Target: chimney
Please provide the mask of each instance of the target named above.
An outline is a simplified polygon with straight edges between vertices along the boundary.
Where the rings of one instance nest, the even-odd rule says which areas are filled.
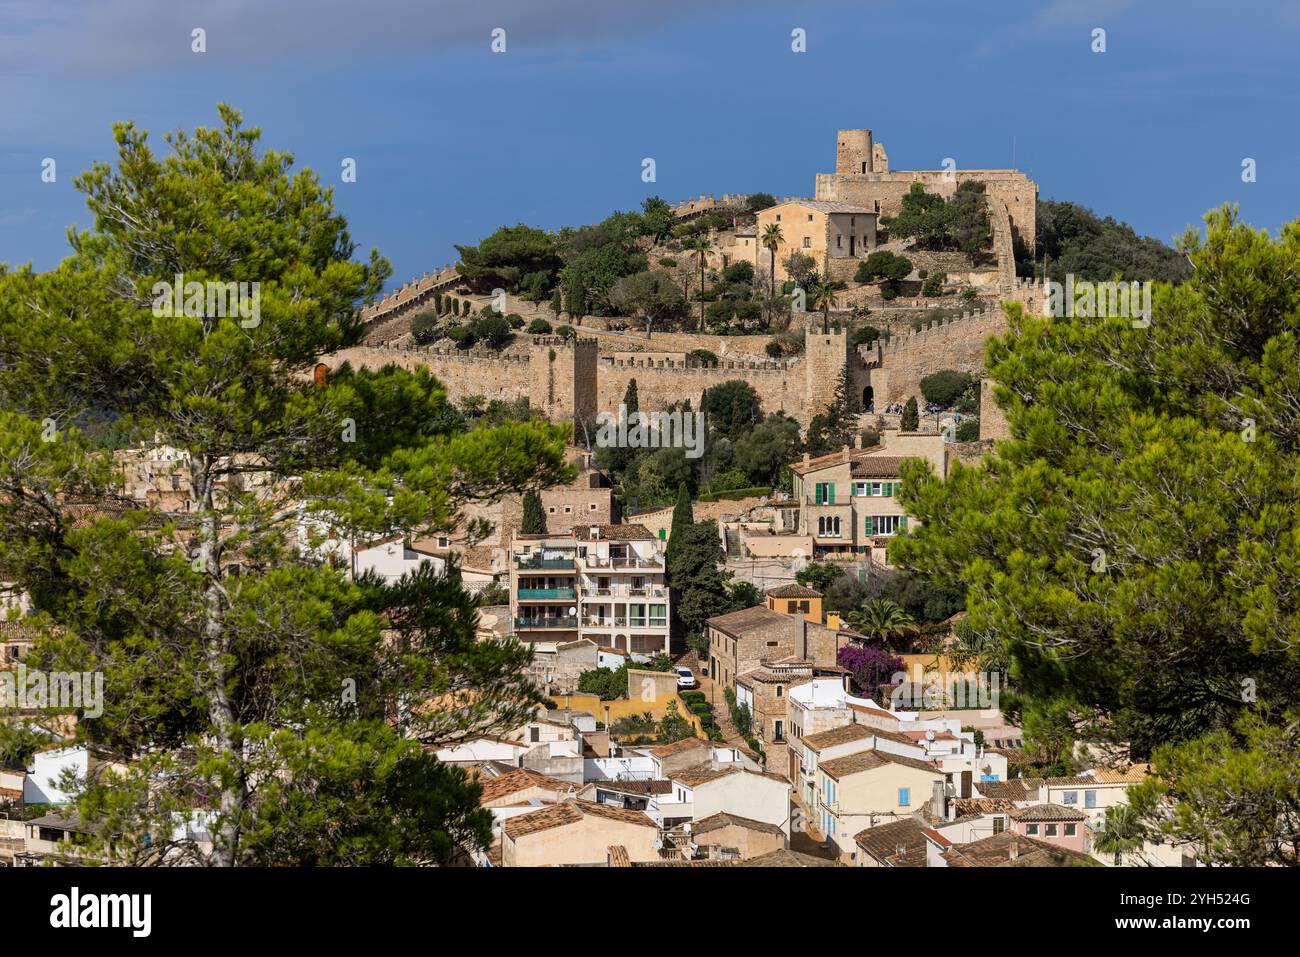
[[[808,660],[807,622],[803,614],[797,611],[793,617],[794,629],[794,641],[793,650],[799,654],[801,660]]]
[[[843,458],[847,461],[851,459],[852,446],[849,444],[844,444],[841,453]]]
[[[1010,843],[1009,848],[1009,860],[1016,860],[1018,857],[1018,842],[1013,838]]]
[[[804,467],[808,466],[810,462],[810,457],[809,453],[805,451],[802,457],[802,463]]]
[[[931,811],[933,816],[941,820],[947,820],[945,786],[943,780],[935,780],[932,786],[932,796]]]

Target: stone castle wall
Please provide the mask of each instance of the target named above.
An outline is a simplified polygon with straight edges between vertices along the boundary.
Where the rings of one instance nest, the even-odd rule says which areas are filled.
[[[802,370],[803,360],[796,359],[787,362],[749,363],[721,361],[715,365],[704,366],[675,364],[669,365],[665,359],[652,364],[632,361],[601,361],[598,368],[598,408],[616,415],[631,378],[637,381],[639,407],[645,410],[659,409],[688,398],[693,408],[699,410],[704,390],[732,380],[741,380],[750,385],[758,395],[764,412],[769,413],[780,410],[804,423],[807,409]]]
[[[984,342],[989,335],[1005,333],[1007,327],[1005,316],[1000,308],[962,317],[946,324],[895,336],[886,342],[879,342],[872,347],[862,347],[858,350],[862,360],[870,366],[866,376],[867,383],[872,387],[875,404],[878,409],[889,403],[902,402],[915,395],[920,402],[920,379],[942,369],[979,373],[984,367]]]

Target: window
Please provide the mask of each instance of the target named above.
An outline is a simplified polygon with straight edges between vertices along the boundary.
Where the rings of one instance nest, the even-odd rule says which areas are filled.
[[[1076,805],[1078,802],[1078,791],[1067,791],[1063,793],[1062,803],[1065,805]]]
[[[811,241],[811,237],[803,237],[803,249],[811,248],[812,243]]]
[[[781,222],[781,214],[776,214],[775,218],[777,222]]]
[[[1088,790],[1084,792],[1085,802],[1085,807],[1090,809],[1097,808],[1097,803],[1096,796],[1097,792],[1092,790]]]
[[[780,699],[783,695],[783,686],[777,684],[776,689],[775,696]]]
[[[646,624],[646,605],[642,603],[632,604],[628,605],[629,624],[634,627],[644,627]]]
[[[841,533],[840,516],[818,516],[818,537],[839,537]]]
[[[1026,825],[1026,834],[1029,835],[1034,836],[1038,834],[1038,825],[1035,823],[1030,823]]]
[[[837,236],[837,248],[842,248],[842,242],[843,236]]]
[[[867,516],[865,520],[865,533],[871,535],[894,535],[901,529],[906,529],[906,516],[892,515],[885,515],[881,516]]]
[[[798,603],[792,600],[787,602],[787,613],[793,614],[797,611]]]
[[[548,509],[548,514],[555,514],[556,512],[556,507],[554,506],[549,506]]]
[[[570,506],[564,506],[564,513],[569,515],[572,511],[572,507]]]
[[[597,504],[595,503],[589,503],[589,511],[593,511],[593,512],[597,510]]]
[[[535,743],[540,742],[540,729],[536,727],[530,728],[530,742]]]
[[[780,719],[774,722],[774,731],[773,742],[780,742],[784,741],[783,727],[783,723]]]
[[[1057,825],[1054,823],[1050,823],[1045,826],[1045,836],[1049,837],[1053,837],[1057,836]]]
[[[1005,819],[1001,816],[996,816],[993,820],[993,832],[995,835],[1004,831],[1005,829]]]
[[[650,624],[651,627],[667,627],[666,604],[652,604],[649,606]]]
[[[899,806],[905,807],[910,805],[910,788],[899,788],[898,793],[898,800]]]
[[[813,222],[814,217],[813,216],[811,213],[807,215],[807,221],[809,222]]]
[[[1076,837],[1077,825],[1073,823],[1068,823],[1064,825],[1064,836],[1069,837]]]

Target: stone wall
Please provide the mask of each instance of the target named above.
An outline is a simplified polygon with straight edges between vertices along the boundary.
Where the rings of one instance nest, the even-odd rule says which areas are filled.
[[[708,366],[659,363],[652,365],[623,361],[599,362],[597,393],[597,410],[616,414],[631,379],[637,380],[639,406],[645,410],[659,409],[688,398],[693,409],[699,410],[704,390],[732,380],[744,381],[756,391],[765,414],[780,410],[804,423],[806,408],[801,359],[782,362],[757,363],[723,362]]]
[[[943,368],[978,373],[984,368],[984,342],[988,336],[1006,332],[1006,319],[1001,309],[992,309],[981,313],[975,313],[939,326],[894,336],[887,342],[878,342],[874,348],[862,347],[858,352],[871,366],[868,376],[877,409],[894,402],[905,402],[911,395],[920,398],[920,379]]]
[[[1005,439],[1010,437],[1009,423],[1003,410],[995,401],[993,393],[994,384],[992,380],[984,379],[981,383],[980,408],[980,440],[987,440]]]

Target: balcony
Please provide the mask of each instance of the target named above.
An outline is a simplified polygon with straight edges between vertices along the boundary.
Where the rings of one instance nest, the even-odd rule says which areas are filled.
[[[617,556],[609,557],[588,555],[582,560],[585,568],[606,568],[614,570],[632,570],[645,569],[662,571],[664,567],[663,558],[644,559],[638,556]]]
[[[514,618],[514,626],[516,630],[530,630],[573,629],[577,627],[578,620],[576,616],[557,616],[553,617],[536,617]]]
[[[521,570],[570,570],[575,568],[575,556],[543,558],[540,554],[516,556],[516,567]]]
[[[517,599],[521,601],[532,600],[573,600],[576,596],[575,587],[527,588],[522,587],[517,589]]]
[[[667,597],[667,589],[660,585],[655,585],[635,587],[627,585],[617,585],[603,588],[588,586],[583,586],[582,591],[583,598],[619,598],[630,597],[663,598]]]
[[[664,618],[633,618],[615,616],[601,617],[589,617],[583,617],[583,626],[587,628],[642,628],[654,630],[668,629],[668,620]]]

